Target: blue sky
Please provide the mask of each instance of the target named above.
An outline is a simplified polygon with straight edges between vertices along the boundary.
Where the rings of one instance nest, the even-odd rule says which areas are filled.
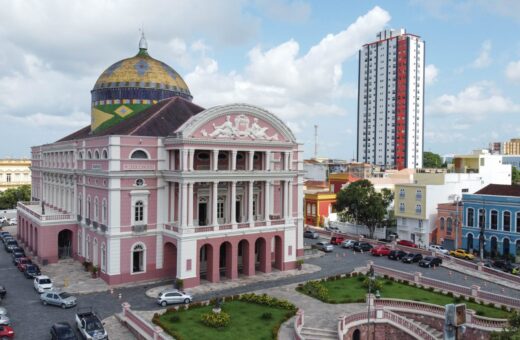
[[[509,0],[487,1],[414,0],[406,1],[333,1],[251,0],[206,1],[200,0],[157,1],[117,0],[95,1],[16,1],[0,0],[0,42],[0,118],[3,126],[0,157],[28,157],[31,145],[50,143],[88,124],[90,120],[90,91],[98,76],[113,63],[136,53],[140,26],[144,26],[152,56],[171,65],[185,78],[197,104],[207,107],[234,102],[244,102],[267,108],[288,123],[305,147],[305,157],[311,157],[314,149],[313,126],[319,124],[319,156],[352,159],[356,144],[357,76],[357,51],[361,45],[374,39],[376,32],[386,28],[406,28],[408,32],[419,35],[426,41],[426,62],[428,73],[425,114],[425,149],[442,154],[463,153],[486,146],[490,141],[503,141],[520,136],[520,39],[516,38],[520,21],[520,2]]]

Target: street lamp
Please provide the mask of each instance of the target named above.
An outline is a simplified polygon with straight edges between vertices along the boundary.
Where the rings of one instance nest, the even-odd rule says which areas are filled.
[[[483,206],[479,211],[479,225],[480,229],[479,242],[479,253],[481,262],[483,261],[484,257],[484,247],[485,239],[484,235],[485,227],[485,210]]]
[[[372,299],[371,295],[372,283],[375,279],[375,275],[374,271],[373,266],[371,263],[370,266],[368,273],[368,319],[368,334],[367,339],[370,339],[370,318],[371,312],[370,308],[373,300]]]

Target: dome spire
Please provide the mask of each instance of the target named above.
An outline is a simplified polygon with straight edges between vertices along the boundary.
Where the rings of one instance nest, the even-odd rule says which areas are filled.
[[[140,29],[141,33],[141,37],[139,43],[139,49],[142,50],[147,50],[148,46],[147,41],[145,37],[144,30],[143,28]]]

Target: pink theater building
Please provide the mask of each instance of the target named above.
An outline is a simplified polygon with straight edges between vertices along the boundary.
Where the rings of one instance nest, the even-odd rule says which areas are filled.
[[[184,81],[172,68],[148,55],[146,41],[142,38],[138,55],[120,61],[109,67],[99,78],[92,91],[92,124],[56,142],[32,148],[32,201],[18,203],[18,237],[30,253],[44,264],[70,257],[82,262],[89,261],[99,268],[100,277],[110,284],[159,279],[183,279],[185,287],[193,287],[206,280],[211,282],[275,270],[295,269],[296,257],[303,254],[303,188],[301,147],[288,127],[272,113],[254,106],[243,104],[224,105],[206,109],[193,104],[191,94]]]

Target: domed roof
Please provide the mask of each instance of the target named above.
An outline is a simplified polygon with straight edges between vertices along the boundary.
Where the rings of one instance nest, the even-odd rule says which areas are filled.
[[[94,86],[94,90],[109,88],[149,88],[167,90],[177,92],[184,97],[192,97],[187,85],[180,75],[172,68],[161,61],[154,59],[148,54],[146,45],[141,40],[139,52],[136,56],[118,61],[105,70],[98,79]]]

